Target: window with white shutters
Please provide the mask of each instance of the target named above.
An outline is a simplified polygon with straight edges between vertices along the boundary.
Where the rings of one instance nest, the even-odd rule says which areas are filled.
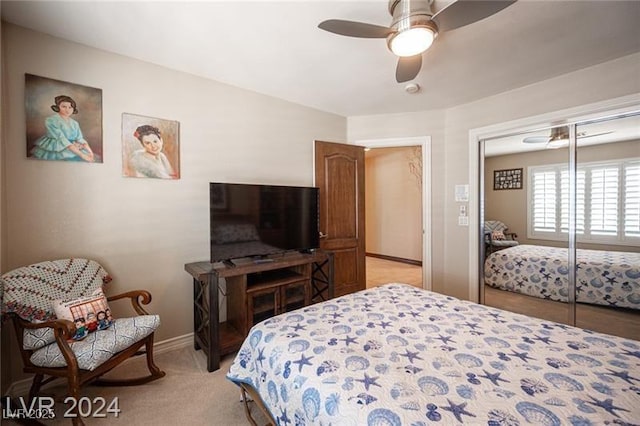
[[[613,166],[599,167],[590,169],[591,186],[590,197],[590,209],[591,213],[590,218],[590,230],[592,235],[617,235],[618,231],[618,182],[619,174],[617,165]]]
[[[598,242],[612,244],[638,244],[640,237],[640,159],[590,163],[582,163],[578,165],[576,179],[576,234],[579,242]],[[529,183],[528,187],[529,205],[528,218],[529,238],[566,240],[569,227],[569,174],[566,164],[558,165],[529,167],[528,171]]]
[[[640,237],[640,161],[626,163],[624,170],[624,237]]]
[[[533,176],[533,208],[532,213],[534,230],[540,232],[556,232],[556,212],[557,208],[556,197],[557,187],[556,176],[556,172],[552,170],[548,171],[542,171],[536,172]]]

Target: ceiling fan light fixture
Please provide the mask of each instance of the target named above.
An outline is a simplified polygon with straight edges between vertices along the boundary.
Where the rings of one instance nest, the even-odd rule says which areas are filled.
[[[422,66],[422,53],[429,49],[440,31],[447,31],[465,26],[490,16],[516,2],[516,0],[486,1],[470,1],[454,0],[434,12],[434,4],[436,0],[388,0],[388,10],[392,18],[391,25],[387,27],[368,23],[337,19],[325,20],[317,26],[321,29],[339,35],[362,38],[386,38],[388,48],[398,57],[396,69],[396,82],[401,83],[414,79],[418,74]]]
[[[569,131],[568,127],[565,126],[561,127],[557,127],[552,129],[550,138],[545,147],[552,149],[556,149],[566,147],[569,145]]]
[[[436,36],[436,32],[431,28],[427,26],[415,26],[415,27],[394,33],[389,36],[388,43],[390,49],[396,56],[405,57],[414,56],[422,53],[428,49],[432,44]]]

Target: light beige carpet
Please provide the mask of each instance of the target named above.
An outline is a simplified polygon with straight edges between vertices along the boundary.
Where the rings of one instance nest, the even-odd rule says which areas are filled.
[[[191,347],[167,352],[156,355],[156,364],[167,373],[165,377],[148,384],[129,387],[109,387],[87,386],[83,388],[83,395],[92,398],[101,397],[110,402],[117,397],[121,412],[117,418],[110,414],[105,418],[84,418],[85,424],[90,425],[195,425],[249,425],[244,412],[243,404],[240,400],[240,389],[224,377],[233,359],[232,355],[225,356],[222,360],[220,370],[209,373],[206,369],[206,359],[202,351],[195,351]],[[63,402],[67,386],[61,381],[59,385],[52,384],[43,391],[43,395],[56,396],[56,420],[42,422],[47,425],[71,425],[71,420],[63,418],[64,408]],[[144,355],[125,362],[105,377],[128,377],[148,372]],[[252,409],[259,424],[266,425],[267,419],[260,415],[256,406],[251,402]]]

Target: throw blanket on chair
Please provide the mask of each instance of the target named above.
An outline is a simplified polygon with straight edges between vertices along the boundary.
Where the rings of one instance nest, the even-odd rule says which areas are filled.
[[[97,262],[86,259],[66,259],[54,261],[47,261],[19,268],[3,275],[0,296],[4,297],[3,310],[2,314],[14,313],[26,321],[44,321],[56,318],[52,305],[53,301],[59,299],[73,299],[92,291],[111,281],[111,277]]]

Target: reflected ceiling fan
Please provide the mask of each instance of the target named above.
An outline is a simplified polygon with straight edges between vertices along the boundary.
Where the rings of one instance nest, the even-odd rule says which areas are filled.
[[[523,139],[523,143],[532,144],[545,143],[548,148],[559,148],[568,146],[569,142],[569,127],[565,126],[552,128],[549,136],[531,136]],[[584,132],[577,132],[576,138],[581,139],[605,135],[615,132],[613,131],[608,131],[599,133],[589,134],[583,131]]]
[[[455,29],[489,17],[512,4],[517,0],[495,1],[469,0],[456,0],[436,12],[432,11],[433,0],[389,0],[388,9],[392,17],[391,25],[387,27],[366,23],[344,20],[332,19],[321,22],[318,27],[326,31],[345,36],[364,38],[386,38],[388,48],[399,57],[396,72],[396,82],[404,82],[414,79],[420,71],[422,64],[422,53],[429,48],[439,33]]]

